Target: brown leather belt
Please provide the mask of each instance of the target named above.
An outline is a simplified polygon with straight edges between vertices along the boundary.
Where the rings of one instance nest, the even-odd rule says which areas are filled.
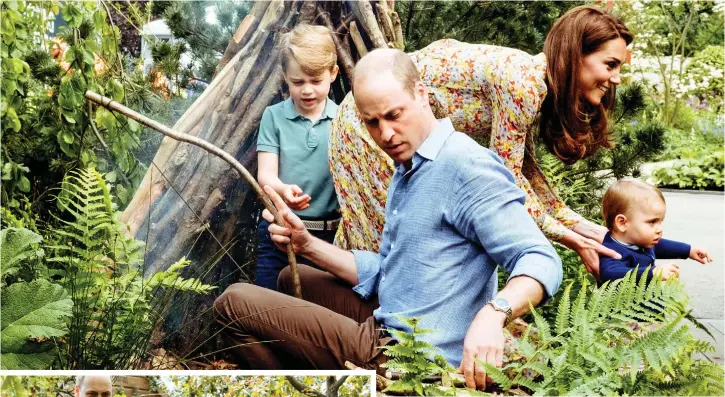
[[[329,231],[336,230],[342,219],[340,218],[332,220],[302,220],[305,226],[308,230],[317,231]]]

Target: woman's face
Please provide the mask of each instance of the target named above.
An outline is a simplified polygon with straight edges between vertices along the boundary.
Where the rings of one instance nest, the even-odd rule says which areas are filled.
[[[609,90],[621,82],[620,77],[620,69],[621,65],[626,59],[626,41],[620,37],[606,42],[598,49],[583,58],[578,81],[581,93],[588,103],[594,106],[600,105],[602,99]]]

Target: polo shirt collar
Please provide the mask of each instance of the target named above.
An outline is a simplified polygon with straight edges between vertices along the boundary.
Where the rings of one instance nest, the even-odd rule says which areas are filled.
[[[305,117],[298,113],[294,105],[294,103],[291,97],[290,97],[284,101],[284,114],[287,119],[293,120],[299,117]],[[336,112],[336,106],[333,101],[328,98],[326,98],[325,108],[320,118],[321,119],[334,119]]]

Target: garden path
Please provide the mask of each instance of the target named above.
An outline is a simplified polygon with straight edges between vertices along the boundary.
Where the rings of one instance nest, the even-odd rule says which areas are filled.
[[[725,251],[724,245],[725,233],[725,195],[719,192],[695,192],[663,190],[667,205],[666,217],[663,225],[665,237],[671,239],[685,242],[702,247],[710,253],[714,263],[703,265],[691,260],[674,260],[680,264],[680,277],[690,297],[694,316],[707,326],[715,337],[715,342],[701,330],[695,330],[694,334],[701,339],[708,340],[716,346],[716,351],[705,355],[712,361],[723,365],[725,330]]]

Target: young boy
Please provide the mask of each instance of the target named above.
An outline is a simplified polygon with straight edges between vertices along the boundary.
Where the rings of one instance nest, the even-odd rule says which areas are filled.
[[[257,144],[258,160],[258,181],[262,186],[269,185],[284,199],[287,204],[305,223],[308,230],[318,237],[332,243],[340,218],[338,204],[328,163],[328,138],[330,125],[339,107],[327,97],[332,83],[338,74],[336,50],[330,31],[323,26],[299,25],[282,38],[281,63],[285,81],[289,88],[289,99],[267,108],[262,116]],[[277,249],[270,238],[268,230],[269,223],[262,218],[258,227],[259,244],[255,284],[267,288],[276,290],[278,274],[288,264],[286,253]]]
[[[662,264],[654,266],[655,259],[692,259],[704,264],[712,262],[710,255],[703,250],[684,243],[663,239],[661,226],[665,216],[666,206],[664,197],[657,188],[638,179],[626,178],[614,182],[603,197],[602,209],[608,232],[604,237],[603,245],[621,254],[622,258],[618,260],[600,255],[600,283],[625,277],[626,273],[638,266],[637,279],[644,275],[650,281],[655,273],[660,273],[663,280],[679,276],[679,266],[675,264]],[[650,270],[646,271],[651,264]]]

